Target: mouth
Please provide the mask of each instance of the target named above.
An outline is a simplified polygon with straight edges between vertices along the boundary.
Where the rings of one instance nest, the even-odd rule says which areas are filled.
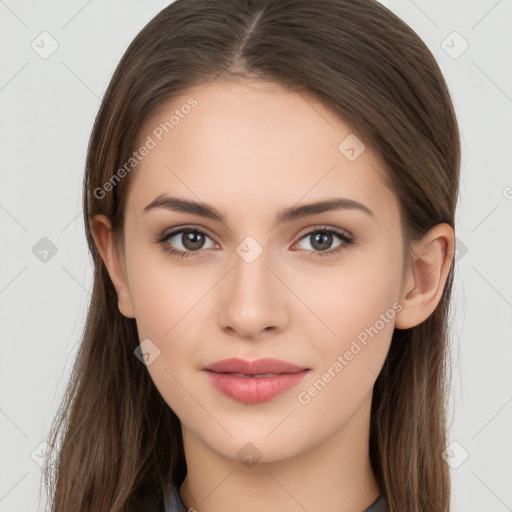
[[[241,403],[254,404],[267,401],[285,392],[298,384],[310,370],[310,368],[298,366],[281,360],[267,358],[251,361],[235,358],[219,361],[203,368],[213,386],[225,396]]]
[[[282,375],[278,373],[274,373],[256,374],[250,374],[250,375],[239,373],[232,373],[226,372],[232,375],[244,378],[259,378],[274,377],[280,375]],[[220,372],[223,373],[225,372]]]

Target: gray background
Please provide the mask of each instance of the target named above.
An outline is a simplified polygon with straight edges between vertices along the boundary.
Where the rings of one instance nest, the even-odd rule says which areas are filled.
[[[168,1],[45,1],[0,0],[0,168],[1,176],[0,199],[0,321],[2,353],[0,360],[0,512],[44,510],[38,502],[41,485],[40,455],[78,345],[91,289],[91,265],[84,237],[81,210],[81,184],[86,148],[94,117],[114,68],[132,38]],[[457,224],[458,264],[454,297],[452,419],[449,448],[445,455],[453,469],[453,512],[512,511],[512,379],[510,368],[512,357],[512,240],[512,176],[510,158],[512,110],[512,0],[435,1],[389,0],[384,2],[420,35],[436,57],[451,90],[462,132],[462,175]],[[53,43],[58,48],[47,57]]]

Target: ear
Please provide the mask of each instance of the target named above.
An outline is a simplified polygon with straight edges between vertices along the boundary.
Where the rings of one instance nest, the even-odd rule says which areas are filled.
[[[454,257],[454,231],[448,224],[443,223],[435,226],[418,242],[413,245],[413,263],[404,278],[400,302],[403,308],[397,313],[395,326],[399,329],[406,329],[416,326],[428,318],[436,308],[441,298],[449,271]]]
[[[118,306],[121,313],[126,317],[131,318],[135,318],[134,310],[130,295],[124,262],[121,261],[118,249],[113,239],[110,219],[104,215],[95,215],[90,224],[93,237],[97,248],[105,265],[118,296]]]

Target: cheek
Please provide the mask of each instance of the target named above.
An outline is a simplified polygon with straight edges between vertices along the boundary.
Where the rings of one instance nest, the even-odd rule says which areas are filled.
[[[390,344],[394,328],[393,320],[395,312],[392,308],[381,309],[380,304],[363,302],[361,312],[356,301],[350,301],[345,304],[345,311],[332,316],[330,320],[336,334],[332,342],[326,342],[326,337],[322,340],[314,340],[324,342],[320,347],[318,341],[315,348],[320,355],[320,362],[309,377],[297,390],[296,397],[297,408],[304,419],[303,428],[310,428],[311,437],[326,438],[333,434],[340,426],[346,424],[367,401],[373,390],[374,385],[385,361]],[[387,322],[380,319],[376,312],[388,312]],[[320,424],[313,418],[324,417],[325,421]]]
[[[165,370],[174,375],[178,366],[175,362],[187,360],[189,351],[194,350],[194,341],[198,337],[190,336],[183,337],[185,327],[190,331],[197,323],[197,307],[200,301],[202,287],[195,283],[191,283],[187,273],[166,261],[165,255],[154,254],[156,251],[138,251],[133,247],[128,270],[130,292],[140,341],[149,339],[158,356],[147,368],[158,386],[158,381],[170,378]],[[178,343],[185,338],[187,343]]]
[[[363,251],[355,252],[337,266],[323,271],[315,277],[313,288],[310,283],[307,290],[307,300],[311,308],[330,329],[333,340],[337,339],[341,342],[347,338],[353,338],[366,328],[375,324],[386,311],[392,308],[393,303],[398,300],[401,283],[402,269],[401,254],[392,245],[372,251]],[[392,315],[393,309],[388,316]]]
[[[147,338],[153,338],[162,344],[168,344],[186,324],[188,330],[195,325],[203,296],[214,286],[215,282],[211,273],[194,271],[192,266],[180,265],[163,251],[153,249],[146,251],[133,251],[129,269],[130,281],[130,292],[134,306],[135,314],[140,335]]]
[[[306,315],[302,320],[301,332],[307,332],[316,352],[320,355],[319,364],[314,373],[306,384],[310,385],[320,378],[317,388],[321,390],[325,387],[330,389],[319,402],[337,397],[343,397],[356,402],[361,399],[370,391],[386,357],[394,329],[395,317],[401,306],[398,302],[402,271],[400,254],[391,247],[386,251],[375,252],[368,257],[364,255],[342,265],[335,271],[317,276],[314,288],[310,286],[307,296],[308,305],[315,315]]]
[[[130,287],[136,318],[137,327],[140,340],[150,339],[159,350],[159,355],[147,368],[153,382],[164,399],[183,421],[197,421],[197,416],[205,412],[199,407],[195,407],[195,402],[190,397],[197,395],[193,383],[189,381],[190,368],[194,355],[204,342],[204,323],[206,315],[204,296],[214,285],[217,279],[212,276],[190,270],[168,262],[164,256],[134,254],[131,261],[131,272]]]

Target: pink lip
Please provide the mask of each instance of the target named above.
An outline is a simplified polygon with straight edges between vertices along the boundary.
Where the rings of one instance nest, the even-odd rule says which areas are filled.
[[[234,358],[216,362],[204,368],[213,385],[226,396],[239,402],[248,404],[261,403],[281,394],[298,384],[310,369],[301,367],[280,360],[267,358],[251,361]],[[276,374],[271,376],[261,377],[254,376],[264,374]]]

